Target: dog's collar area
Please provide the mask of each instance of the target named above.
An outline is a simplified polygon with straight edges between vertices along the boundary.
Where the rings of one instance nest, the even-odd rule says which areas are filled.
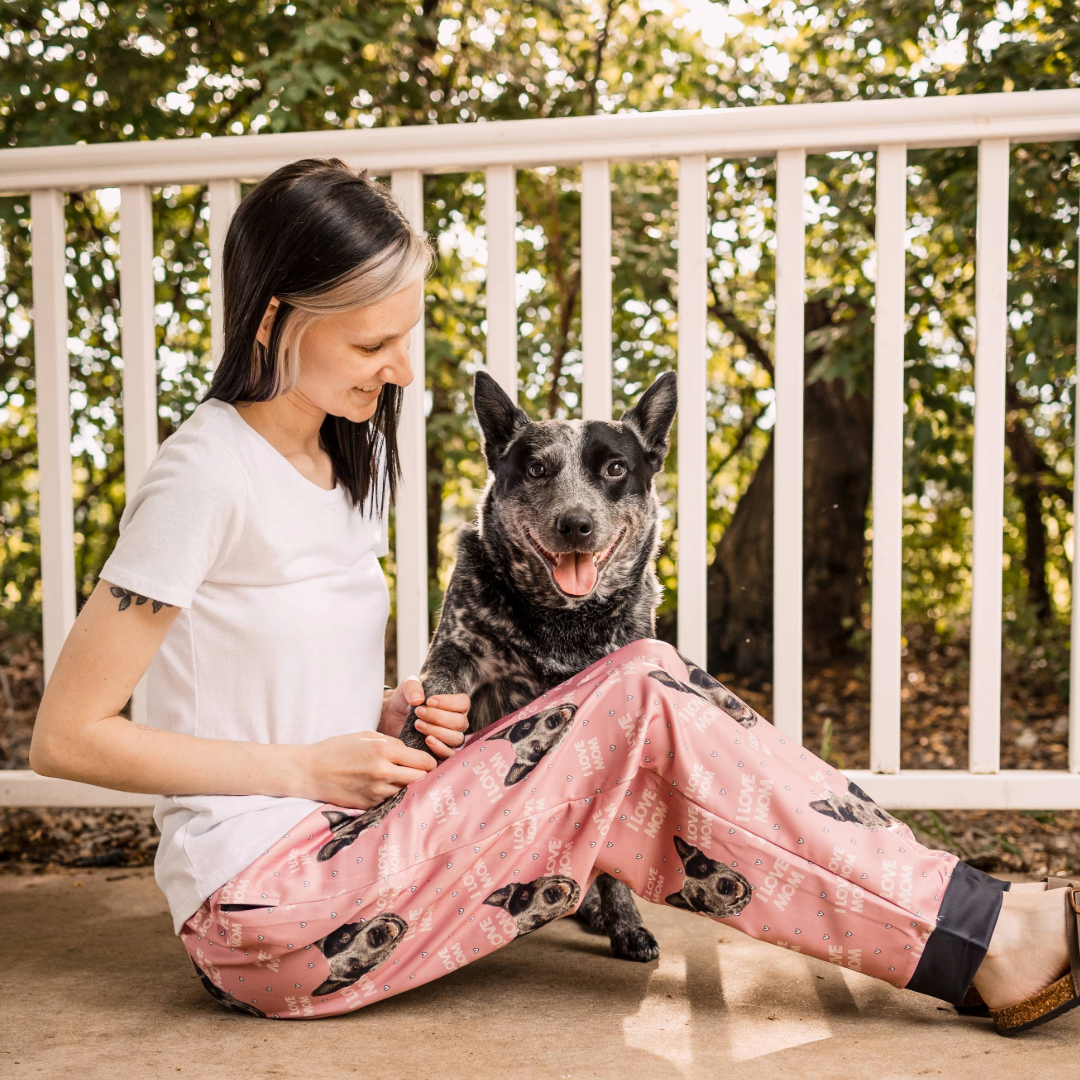
[[[551,574],[554,583],[559,592],[569,597],[580,598],[591,594],[594,590],[602,568],[607,564],[625,532],[625,526],[607,548],[596,552],[585,552],[574,550],[563,552],[551,552],[540,543],[531,529],[526,528],[527,535]],[[566,584],[573,582],[575,588],[564,588],[564,583],[559,580],[561,574],[566,580]],[[579,556],[592,556],[591,565],[582,561]]]

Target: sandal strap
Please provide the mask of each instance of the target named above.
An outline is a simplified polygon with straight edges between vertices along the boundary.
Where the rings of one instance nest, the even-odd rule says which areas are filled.
[[[1047,876],[1039,880],[1046,885],[1047,891],[1060,888],[1080,888],[1080,881],[1074,881],[1064,878]]]
[[[1071,886],[1066,897],[1066,914],[1070,970],[1072,980],[1074,996],[1080,996],[1080,887]]]

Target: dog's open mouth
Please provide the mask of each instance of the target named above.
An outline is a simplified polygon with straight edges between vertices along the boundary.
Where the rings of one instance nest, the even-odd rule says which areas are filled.
[[[608,562],[625,531],[625,527],[605,550],[598,552],[571,551],[567,552],[551,552],[541,545],[531,530],[527,530],[530,539],[550,569],[557,585],[567,595],[584,596],[591,592],[595,586],[601,569]]]

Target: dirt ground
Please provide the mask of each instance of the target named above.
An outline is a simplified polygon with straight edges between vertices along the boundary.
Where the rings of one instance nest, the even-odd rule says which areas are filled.
[[[158,837],[149,809],[0,809],[0,869],[20,867],[126,867],[152,864]],[[987,872],[1080,874],[1080,809],[1076,812],[966,811],[900,813],[925,844],[950,850]],[[908,631],[902,666],[902,766],[918,768],[962,768],[967,756],[968,694],[967,643],[943,644],[915,626]],[[854,662],[808,669],[804,681],[805,743],[840,769],[869,767],[869,671],[866,663]],[[1006,663],[1003,681],[1002,768],[1061,769],[1066,766],[1067,704],[1040,670],[1018,670]],[[42,692],[42,658],[36,639],[0,638],[0,768],[26,768],[33,721]],[[720,672],[719,678],[767,717],[771,715],[771,688],[767,682],[755,686]]]

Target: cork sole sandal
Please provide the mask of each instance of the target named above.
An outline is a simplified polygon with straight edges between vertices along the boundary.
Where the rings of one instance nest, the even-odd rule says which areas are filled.
[[[990,1010],[973,984],[968,990],[960,1004],[953,1006],[958,1014],[967,1016],[984,1017],[990,1017]],[[1080,888],[1080,881],[1076,882],[1054,877],[1045,877],[1039,880],[1045,885],[1047,890],[1067,887]]]
[[[1039,992],[1013,1005],[998,1010],[990,1009],[996,1033],[1006,1036],[1012,1036],[1038,1026],[1063,1014],[1080,1005],[1080,888],[1071,886],[1064,888],[1070,971]]]

